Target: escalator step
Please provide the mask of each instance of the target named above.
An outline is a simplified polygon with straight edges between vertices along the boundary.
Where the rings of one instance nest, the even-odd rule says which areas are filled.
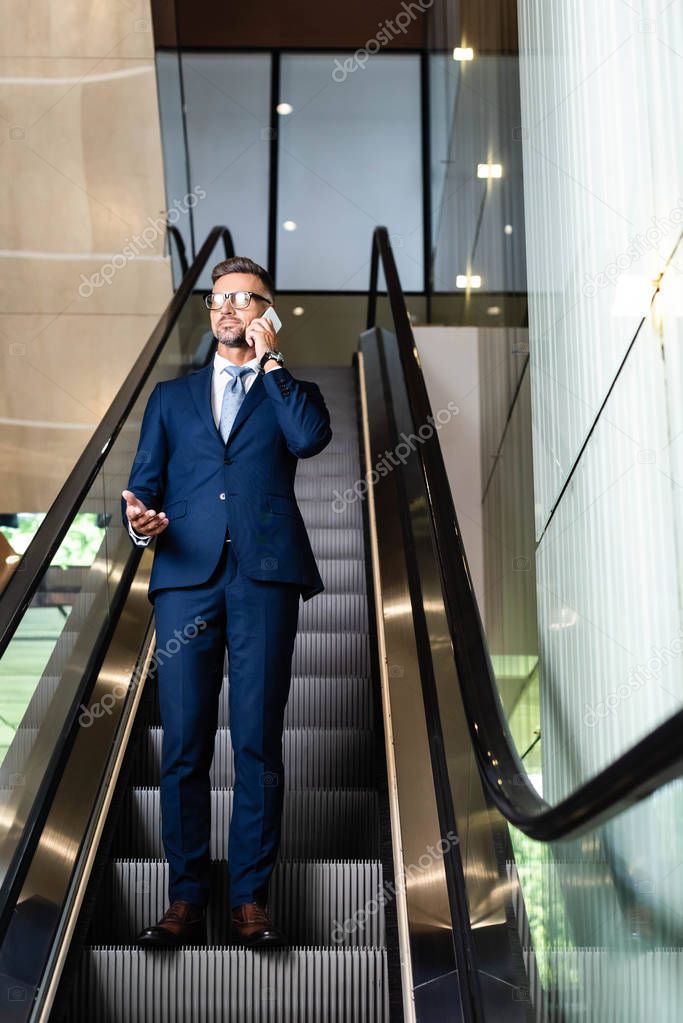
[[[329,380],[341,383],[347,381],[351,385],[355,378],[355,371],[353,366],[345,365],[324,365],[301,363],[292,370],[292,374],[298,378],[303,379],[308,379],[320,384],[320,380]]]
[[[369,636],[363,633],[351,634],[317,631],[319,632],[299,632],[295,642],[292,661],[292,674],[297,675],[366,677],[370,674]]]
[[[356,392],[354,380],[349,379],[345,380],[325,375],[320,378],[313,378],[323,392],[323,397],[333,422],[335,410],[339,408],[348,409],[354,407],[356,400]]]
[[[351,375],[343,376],[325,369],[319,370],[311,371],[311,375],[303,378],[312,380],[317,383],[323,393],[323,397],[331,415],[334,407],[342,404],[346,407],[355,402],[356,398],[355,380]]]
[[[357,430],[352,433],[350,431],[340,431],[339,434],[335,433],[322,454],[327,453],[329,458],[339,455],[349,456],[356,445]],[[357,467],[353,470],[355,476]],[[315,457],[322,457],[321,455]]]
[[[289,695],[285,711],[285,727],[310,727],[331,728],[346,727],[363,729],[370,727],[372,720],[372,705],[371,684],[369,678],[292,676]],[[148,703],[145,707],[145,723],[157,726],[161,724],[157,687],[153,684]],[[225,679],[220,693],[218,721],[219,726],[229,726],[228,684]]]
[[[351,528],[360,529],[362,525],[362,506],[360,500],[348,501],[344,502],[341,508],[331,500],[317,498],[313,499],[299,499],[298,503],[306,528],[332,528],[343,530]],[[342,496],[344,491],[340,490]]]
[[[297,501],[314,499],[321,500],[331,500],[336,496],[335,492],[348,482],[337,476],[324,476],[324,474],[303,476],[298,473],[295,479],[294,491]]]
[[[365,948],[313,949],[303,948],[272,949],[265,953],[241,948],[219,949],[194,948],[158,955],[131,948],[86,948],[66,1023],[93,1021],[104,1023],[278,1023],[387,1023],[389,1016],[385,950]]]
[[[314,788],[366,788],[372,785],[373,757],[373,737],[371,731],[361,731],[347,728],[334,730],[286,729],[283,734],[283,754],[286,787],[295,789]],[[139,786],[155,786],[159,784],[163,731],[160,727],[148,729],[142,736],[133,758],[132,783]],[[219,728],[216,734],[211,773],[211,783],[214,787],[227,788],[233,785],[233,753],[229,728]]]
[[[317,559],[318,567],[325,586],[324,594],[319,594],[317,599],[326,594],[349,593],[366,596],[366,586],[365,563],[361,558],[355,559],[350,558],[344,561],[337,559]],[[315,603],[315,601],[308,601],[307,604]]]
[[[330,559],[362,559],[364,555],[364,546],[363,533],[361,528],[344,530],[333,528],[310,527],[307,530],[313,552],[319,565],[321,560]]]
[[[336,632],[368,632],[367,598],[363,595],[346,593],[338,594],[324,592],[317,595],[315,599],[300,604],[298,623],[298,628],[303,632],[311,632],[332,630]],[[325,583],[325,578],[321,575]]]
[[[385,947],[383,903],[377,898],[382,886],[382,869],[379,861],[278,860],[272,874],[268,901],[273,918],[283,929],[292,945],[337,947],[344,946]],[[95,945],[131,944],[141,929],[160,918],[167,906],[168,864],[162,860],[116,860],[108,864],[98,904],[98,910],[92,921],[87,941]],[[229,924],[229,882],[228,865],[225,860],[214,860],[211,865],[211,893],[207,913],[208,944],[226,946],[231,944]]]
[[[368,677],[370,671],[369,648],[369,635],[365,632],[354,632],[306,631],[299,627],[294,644],[291,669],[292,675]],[[229,677],[229,662],[226,649],[224,661],[224,671]]]
[[[360,466],[358,454],[354,451],[328,451],[331,443],[324,450],[313,458],[309,459],[299,459],[296,472],[295,480],[309,475],[335,476],[350,477],[352,481],[357,477]]]
[[[289,790],[285,793],[283,810],[280,855],[284,858],[372,859],[378,857],[378,796],[375,790],[318,790],[308,791]],[[127,796],[113,843],[112,855],[122,858],[163,858],[159,789],[134,787]],[[233,789],[213,789],[211,793],[211,808],[212,822],[210,854],[213,859],[227,858],[228,830],[232,805]]]

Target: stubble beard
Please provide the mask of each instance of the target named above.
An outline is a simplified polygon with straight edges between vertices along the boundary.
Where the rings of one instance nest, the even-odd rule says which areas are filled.
[[[248,347],[248,343],[246,339],[246,329],[243,325],[241,328],[232,328],[226,327],[218,328],[215,335],[219,343],[228,348],[243,348]]]

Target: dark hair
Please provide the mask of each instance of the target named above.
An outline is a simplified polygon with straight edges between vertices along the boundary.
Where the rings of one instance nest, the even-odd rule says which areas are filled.
[[[235,256],[220,262],[214,266],[211,273],[212,283],[225,274],[234,273],[250,274],[257,277],[261,281],[272,298],[275,294],[274,283],[268,271],[248,257]]]

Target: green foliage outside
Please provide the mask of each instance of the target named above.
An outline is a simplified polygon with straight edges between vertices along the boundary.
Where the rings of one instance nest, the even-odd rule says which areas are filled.
[[[64,567],[79,566],[88,566],[92,564],[101,544],[105,530],[97,526],[97,515],[90,513],[83,513],[76,515],[68,532],[51,563],[54,566]],[[19,528],[1,526],[0,530],[7,539],[17,554],[23,554],[33,539],[45,514],[19,513]]]

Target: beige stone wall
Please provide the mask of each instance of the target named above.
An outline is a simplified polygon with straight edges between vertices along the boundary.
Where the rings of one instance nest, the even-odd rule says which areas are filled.
[[[14,1],[3,23],[4,55],[0,60],[0,164],[4,186],[0,194],[0,480],[0,512],[46,511],[133,363],[173,292],[163,232],[151,224],[163,220],[165,197],[151,18],[148,0],[109,4],[70,0],[58,6],[43,0],[21,4]],[[108,263],[114,272],[109,282],[96,286],[86,283]]]

